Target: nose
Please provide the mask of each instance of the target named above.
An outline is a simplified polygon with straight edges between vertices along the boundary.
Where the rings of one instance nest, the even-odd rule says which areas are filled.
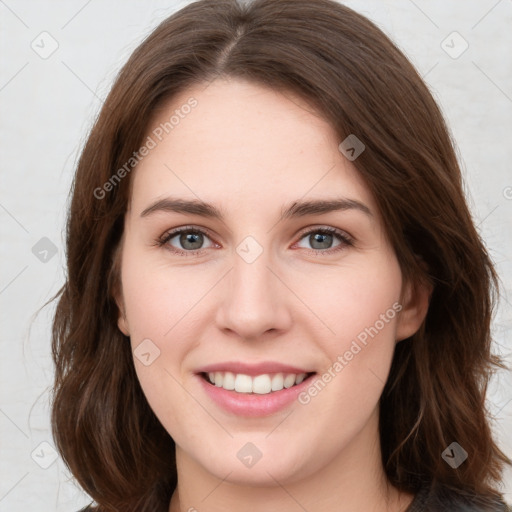
[[[263,338],[268,333],[281,334],[290,328],[292,324],[291,305],[292,294],[283,282],[278,269],[273,265],[268,253],[264,251],[254,262],[248,262],[238,254],[234,254],[232,269],[226,276],[222,284],[220,301],[216,316],[217,325],[219,329],[246,340],[255,340]]]

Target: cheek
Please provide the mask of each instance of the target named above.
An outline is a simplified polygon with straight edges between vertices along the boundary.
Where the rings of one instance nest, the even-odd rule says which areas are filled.
[[[200,300],[214,283],[216,276],[190,266],[173,267],[162,264],[162,259],[155,261],[141,250],[132,249],[128,246],[123,256],[122,273],[123,297],[132,340],[133,343],[145,338],[155,338],[163,341],[171,338],[175,331],[188,321],[190,312],[201,307]]]
[[[190,399],[184,391],[182,384],[189,377],[183,363],[198,339],[196,326],[198,319],[208,314],[205,309],[207,301],[201,300],[218,279],[217,273],[199,271],[197,267],[189,266],[176,267],[166,266],[154,261],[145,253],[136,247],[132,247],[127,243],[123,256],[121,272],[123,296],[129,328],[135,368],[140,384],[149,403],[155,413],[165,425],[166,419],[173,418],[172,430],[177,429],[184,418],[191,418]]]
[[[395,347],[395,335],[398,315],[402,307],[399,301],[401,289],[401,271],[395,259],[379,258],[364,268],[350,268],[336,269],[322,280],[327,284],[320,290],[315,284],[315,276],[311,276],[306,280],[301,281],[301,293],[304,298],[309,288],[308,303],[316,305],[314,313],[325,322],[329,329],[322,329],[326,334],[319,338],[317,333],[318,344],[326,356],[325,363],[315,382],[305,392],[301,403],[312,405],[318,418],[331,415],[338,410],[337,418],[344,422],[345,428],[356,430],[360,427],[361,418],[367,417],[376,406],[387,378]]]
[[[315,316],[324,323],[323,329],[320,324],[326,350],[333,360],[341,353],[349,349],[352,341],[358,339],[363,343],[367,339],[391,340],[393,345],[398,311],[402,306],[398,304],[402,285],[401,271],[395,257],[388,257],[385,253],[369,260],[365,265],[350,265],[329,269],[320,269],[316,272],[302,275],[300,280],[296,279],[297,286],[294,288]]]
[[[133,251],[124,258],[122,270],[123,294],[130,334],[130,338],[135,368],[140,385],[152,410],[171,435],[180,438],[186,430],[187,423],[194,412],[188,396],[184,391],[182,363],[191,347],[191,338],[186,335],[194,304],[197,300],[198,291],[190,286],[190,275],[175,269],[163,268],[137,256],[137,252]]]

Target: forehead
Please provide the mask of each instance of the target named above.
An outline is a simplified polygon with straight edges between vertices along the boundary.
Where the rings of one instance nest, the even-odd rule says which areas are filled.
[[[224,210],[229,211],[230,207],[239,209],[279,209],[282,205],[299,198],[344,196],[363,202],[375,211],[375,203],[362,179],[353,165],[337,150],[340,141],[331,126],[304,101],[296,96],[237,79],[220,79],[209,83],[199,84],[182,92],[160,107],[151,121],[147,134],[156,144],[137,166],[133,176],[132,207],[140,213],[151,200],[170,195],[202,200],[219,205]]]

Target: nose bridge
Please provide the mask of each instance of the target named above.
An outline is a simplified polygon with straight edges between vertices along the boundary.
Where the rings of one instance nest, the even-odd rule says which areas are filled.
[[[282,330],[289,326],[290,316],[282,284],[274,274],[275,269],[269,270],[274,266],[271,251],[258,242],[254,237],[248,236],[237,246],[233,255],[233,265],[223,288],[224,296],[219,309],[218,321],[221,328],[228,328],[245,338],[255,338],[262,335],[269,330]]]

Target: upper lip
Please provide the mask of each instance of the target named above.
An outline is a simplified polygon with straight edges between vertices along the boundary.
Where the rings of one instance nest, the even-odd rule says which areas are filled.
[[[298,367],[284,364],[277,362],[269,361],[257,363],[248,363],[233,361],[229,361],[227,362],[215,363],[202,367],[197,370],[197,373],[224,372],[231,372],[237,374],[243,374],[251,376],[255,376],[264,374],[279,373],[293,374],[312,373],[313,371]]]

